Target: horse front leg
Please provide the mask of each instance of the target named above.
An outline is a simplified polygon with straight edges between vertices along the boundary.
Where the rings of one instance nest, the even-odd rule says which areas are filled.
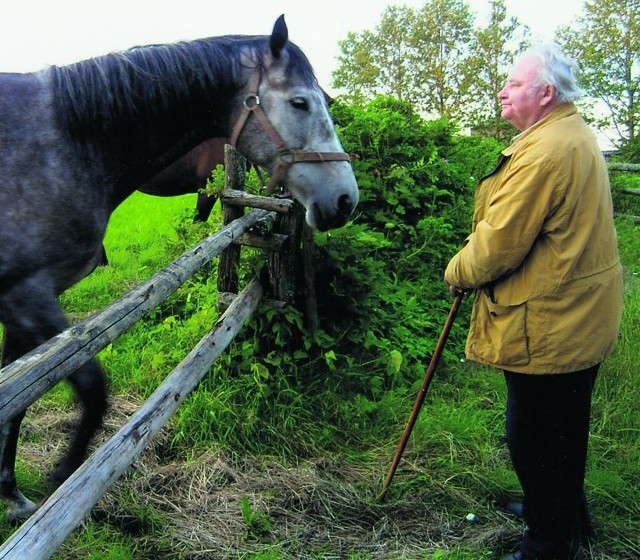
[[[60,461],[50,477],[55,486],[65,481],[85,460],[89,446],[97,430],[101,427],[107,408],[107,385],[103,371],[95,361],[91,361],[74,372],[68,379],[76,394],[81,402],[83,410],[81,419],[74,437],[65,455]]]
[[[47,278],[35,276],[15,285],[0,297],[0,311],[4,311],[5,336],[2,363],[7,365],[66,328],[67,324],[54,292],[48,286]],[[63,481],[84,461],[90,441],[101,424],[106,408],[106,384],[103,373],[95,361],[91,361],[81,367],[68,377],[81,403],[84,410],[77,431],[69,448],[52,476],[52,480],[56,485]],[[0,496],[8,506],[10,519],[14,520],[28,516],[36,509],[36,505],[21,494],[16,484],[15,469],[16,450],[21,421],[24,416],[23,412],[7,425],[0,427]]]
[[[20,426],[27,411],[22,411],[7,423],[0,426],[0,497],[6,504],[9,510],[8,515],[10,522],[14,523],[29,516],[36,510],[38,506],[22,494],[18,488],[15,473],[15,465]],[[20,355],[18,340],[14,342],[10,334],[11,328],[5,327],[1,364],[2,368]]]
[[[8,516],[10,523],[16,523],[34,513],[39,506],[25,497],[18,488],[15,473],[15,461],[20,425],[26,413],[23,412],[0,427],[0,496],[9,509]]]

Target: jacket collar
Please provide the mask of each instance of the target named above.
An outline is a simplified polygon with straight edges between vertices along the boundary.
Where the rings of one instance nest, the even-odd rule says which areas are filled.
[[[504,149],[499,155],[496,165],[492,170],[481,178],[480,182],[494,174],[501,168],[504,163],[517,149],[520,142],[534,132],[543,128],[549,124],[577,113],[577,108],[573,102],[568,102],[560,105],[543,118],[530,127],[513,138],[509,146]]]
[[[507,157],[513,154],[516,150],[520,141],[525,139],[539,130],[542,129],[552,123],[577,113],[577,108],[573,102],[568,102],[560,105],[554,109],[546,116],[513,138],[509,146],[502,151],[502,155]]]

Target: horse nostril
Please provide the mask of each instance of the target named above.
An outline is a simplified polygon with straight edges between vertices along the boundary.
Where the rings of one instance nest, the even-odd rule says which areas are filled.
[[[350,216],[354,208],[354,205],[352,201],[350,196],[346,194],[340,196],[338,200],[338,209],[341,214],[346,217]]]

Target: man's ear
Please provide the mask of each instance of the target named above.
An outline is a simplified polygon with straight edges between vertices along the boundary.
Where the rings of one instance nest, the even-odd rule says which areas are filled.
[[[543,94],[541,100],[541,105],[546,106],[555,101],[556,93],[556,89],[552,84],[547,84],[543,86]]]

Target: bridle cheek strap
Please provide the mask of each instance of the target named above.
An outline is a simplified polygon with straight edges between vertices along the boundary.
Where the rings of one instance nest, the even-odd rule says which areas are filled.
[[[290,150],[279,134],[275,129],[262,109],[258,92],[261,76],[260,66],[255,66],[249,85],[249,92],[243,102],[243,110],[233,128],[229,144],[236,149],[239,136],[250,116],[255,115],[262,127],[277,148],[278,154],[277,160],[273,168],[269,182],[266,188],[269,194],[273,193],[274,189],[283,179],[289,168],[296,163],[321,163],[331,161],[351,161],[351,157],[346,152],[322,152],[295,150]]]

